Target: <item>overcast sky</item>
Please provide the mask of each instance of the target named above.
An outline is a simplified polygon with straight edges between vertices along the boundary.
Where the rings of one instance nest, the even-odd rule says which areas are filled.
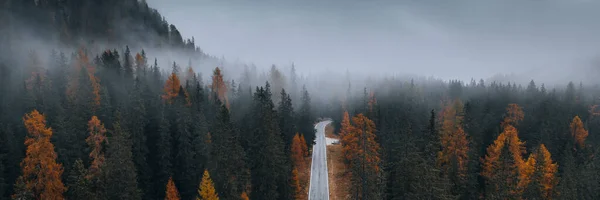
[[[325,69],[377,74],[406,73],[445,78],[485,78],[497,73],[512,73],[541,76],[546,79],[559,78],[573,72],[572,67],[587,65],[600,55],[600,1],[592,0],[398,0],[394,1],[318,0],[147,0],[151,7],[158,9],[170,23],[175,24],[185,37],[195,37],[196,44],[209,54],[229,59],[255,63],[260,66],[295,63],[301,71],[315,73]]]

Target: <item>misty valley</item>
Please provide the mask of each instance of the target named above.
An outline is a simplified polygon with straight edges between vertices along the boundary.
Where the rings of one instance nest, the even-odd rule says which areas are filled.
[[[540,39],[521,42],[524,36],[512,30],[517,26],[532,33],[557,27],[549,25],[529,29],[499,12],[460,12],[467,8],[515,11],[527,25],[542,23],[546,11],[564,11],[560,26],[573,31],[572,39],[587,30],[594,34],[598,25],[585,28],[572,25],[591,12],[586,7],[599,8],[599,3],[492,1],[485,3],[466,0],[454,3],[428,2],[355,2],[341,3],[336,0],[299,2],[288,0],[279,2],[237,1],[225,2],[177,0],[169,1],[147,0],[0,0],[0,200],[118,199],[213,200],[285,200],[296,199],[425,200],[478,199],[503,200],[600,199],[600,85],[597,65],[572,61],[599,55],[600,51],[576,42],[571,43],[549,33]],[[480,41],[463,39],[491,37],[486,31],[498,32],[497,43],[507,42],[503,48],[470,46]],[[389,13],[402,13],[406,24],[397,30],[384,19],[396,19]],[[545,48],[555,36],[564,45],[559,54]],[[518,12],[517,5],[540,8],[531,15]],[[536,46],[541,50],[524,59],[522,49]],[[244,27],[208,36],[201,33],[239,26]],[[317,25],[305,26],[304,22],[325,15]],[[238,42],[233,33],[247,34],[246,42]],[[461,18],[481,16],[487,23]],[[211,54],[211,45],[217,44],[219,53]],[[411,49],[394,49],[401,43]],[[282,38],[299,43],[281,43]],[[452,34],[464,35],[454,41]],[[569,12],[580,8],[580,14]],[[290,24],[278,28],[277,23]]]

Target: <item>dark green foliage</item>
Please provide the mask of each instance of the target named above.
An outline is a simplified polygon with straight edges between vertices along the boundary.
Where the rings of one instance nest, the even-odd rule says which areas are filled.
[[[295,124],[295,114],[292,105],[292,100],[289,94],[285,93],[285,89],[282,89],[281,94],[281,99],[278,106],[279,123],[279,127],[281,131],[282,138],[286,146],[286,152],[290,152],[289,150],[294,136],[297,132]]]
[[[301,104],[298,113],[297,117],[298,123],[298,129],[300,133],[304,135],[308,147],[311,149],[314,142],[315,136],[315,131],[314,127],[315,119],[311,109],[311,99],[305,85],[302,91]]]
[[[142,194],[138,187],[136,169],[133,160],[131,136],[129,133],[122,129],[118,121],[113,127],[106,151],[106,160],[103,169],[103,184],[105,184],[104,193],[107,199],[142,199]]]
[[[92,183],[86,178],[87,170],[84,166],[82,160],[76,160],[73,167],[68,176],[67,181],[68,190],[67,191],[66,198],[71,199],[101,199],[102,193],[94,193],[92,190]],[[95,185],[98,186],[100,185]]]
[[[265,87],[257,88],[254,94],[253,108],[249,115],[252,115],[252,124],[253,128],[249,130],[247,155],[250,162],[251,182],[252,188],[251,199],[291,199],[291,189],[288,183],[289,177],[291,173],[290,166],[289,157],[285,156],[284,149],[284,144],[281,138],[280,132],[277,121],[277,114],[274,109],[274,106],[271,100],[271,92],[268,82]]]
[[[216,190],[219,194],[219,197],[225,199],[237,199],[249,184],[249,171],[246,162],[244,150],[240,144],[238,131],[235,128],[231,121],[228,109],[223,105],[220,109],[214,124],[211,130],[211,152],[210,156],[211,160],[210,170],[212,173],[211,177],[214,182]]]

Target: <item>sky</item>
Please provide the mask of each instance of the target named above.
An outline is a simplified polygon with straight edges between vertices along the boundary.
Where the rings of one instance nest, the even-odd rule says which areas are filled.
[[[402,74],[412,74],[450,79],[486,78],[498,73],[513,73],[523,76],[547,80],[571,78],[580,74],[577,69],[590,66],[600,60],[600,11],[600,1],[592,0],[400,0],[393,1],[377,0],[367,1],[345,0],[146,0],[150,6],[157,9],[171,23],[177,26],[184,37],[194,37],[197,45],[209,54],[231,60],[238,60],[262,66],[295,64],[300,72],[311,73],[334,71],[379,75]]]

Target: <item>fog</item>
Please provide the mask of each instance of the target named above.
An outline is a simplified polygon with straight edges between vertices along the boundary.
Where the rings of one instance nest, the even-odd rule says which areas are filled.
[[[590,79],[586,76],[600,53],[600,25],[597,21],[600,17],[600,1],[584,0],[475,0],[366,1],[346,0],[307,1],[231,0],[226,1],[210,0],[147,0],[149,5],[159,10],[171,24],[175,24],[185,37],[194,37],[197,45],[210,55],[255,64],[260,67],[295,64],[302,74],[314,74],[328,71],[341,73],[347,70],[353,73],[376,75],[411,74],[441,78],[466,80],[492,77],[497,74],[512,74],[525,80],[534,78],[543,82]]]

